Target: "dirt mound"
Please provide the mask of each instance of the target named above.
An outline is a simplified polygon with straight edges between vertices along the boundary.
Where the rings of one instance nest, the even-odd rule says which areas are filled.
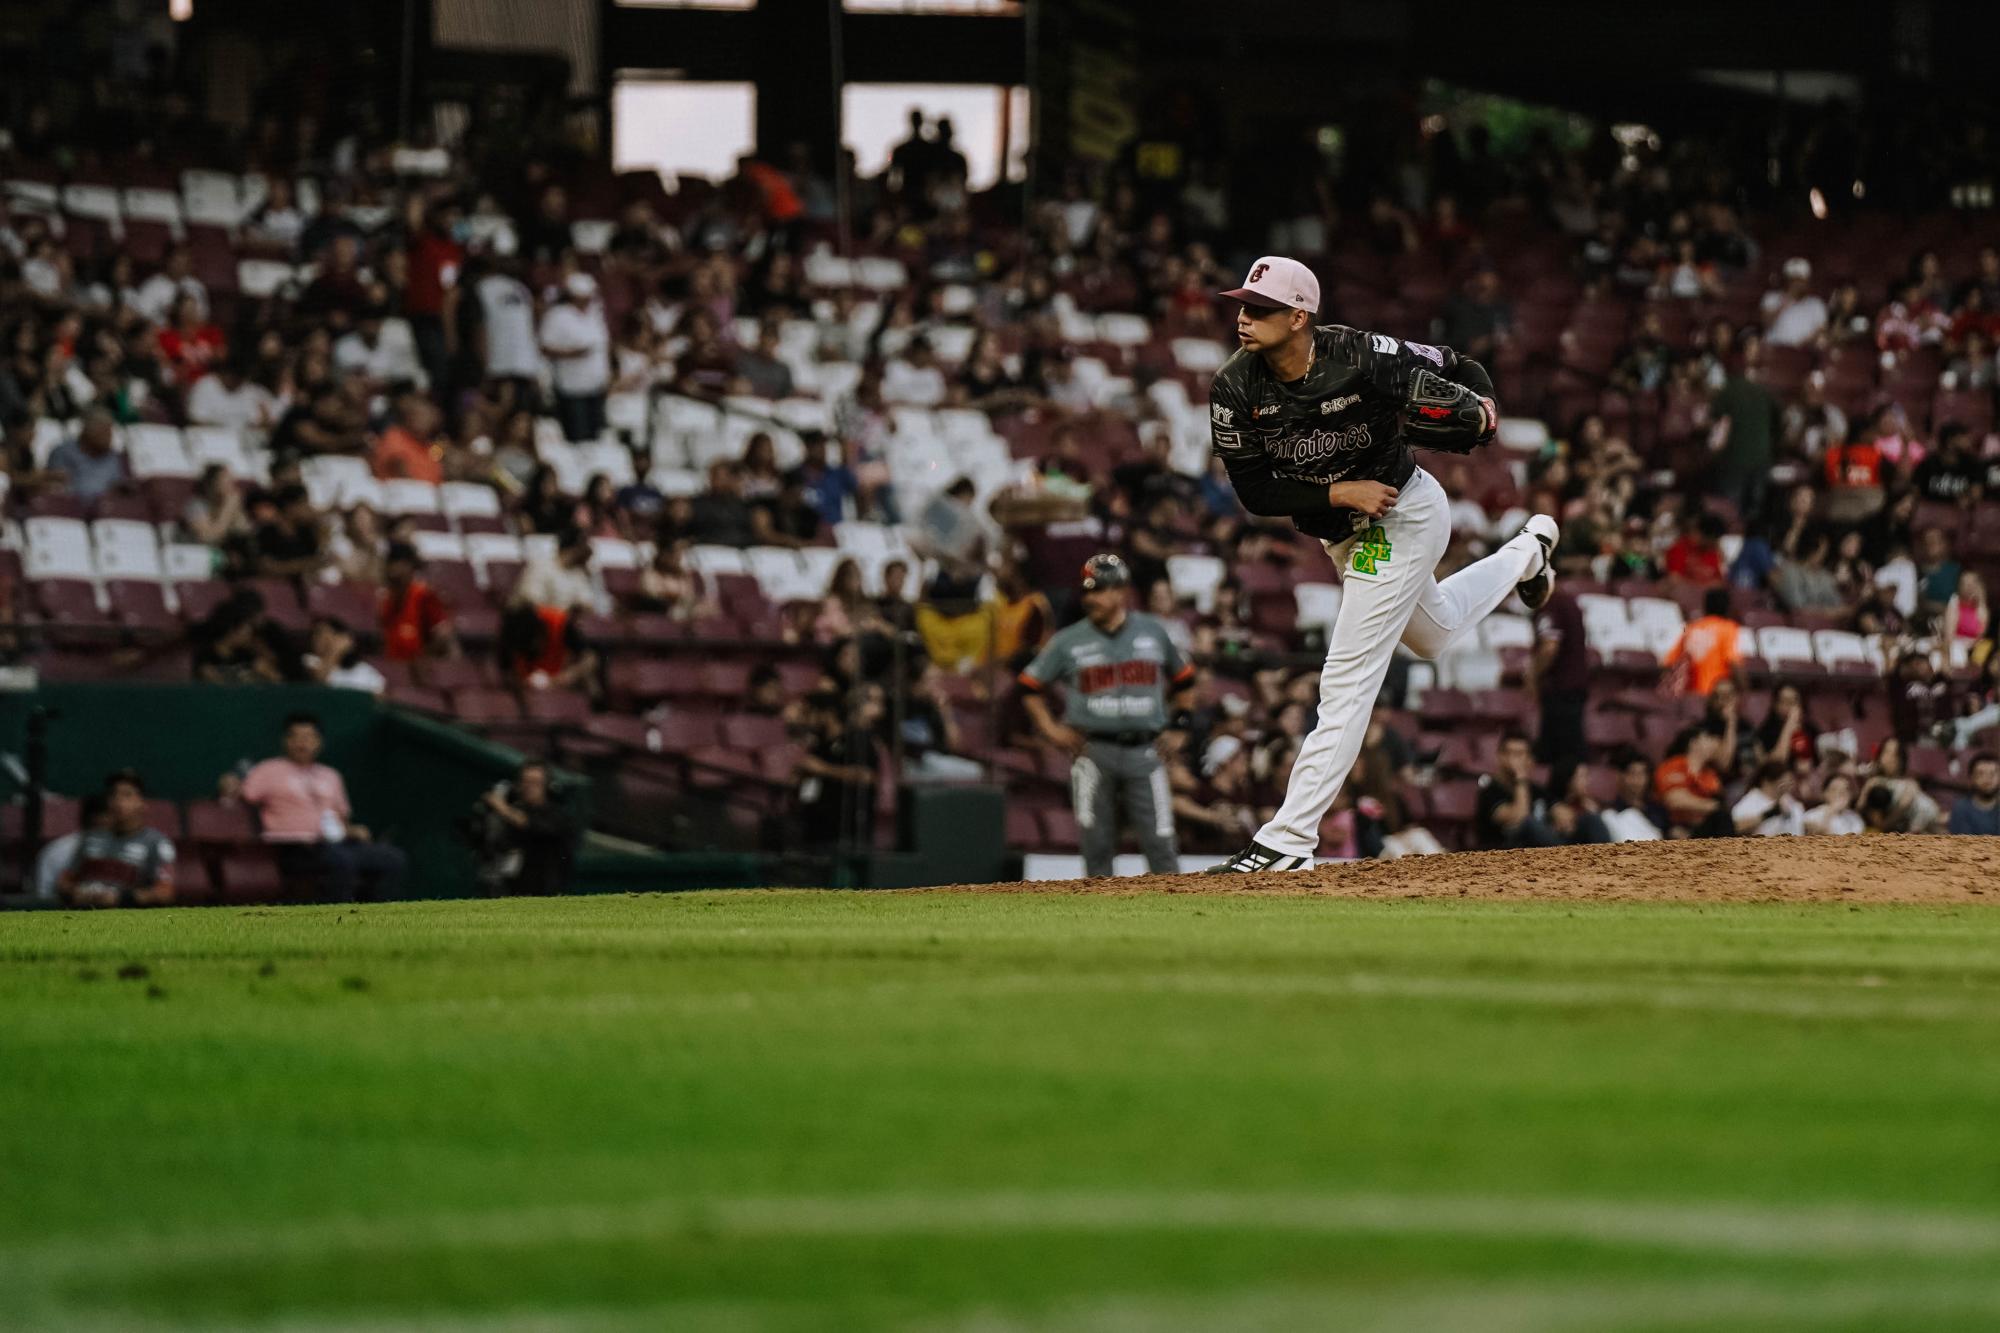
[[[1728,839],[1480,852],[1326,866],[1310,872],[1248,876],[1188,875],[986,885],[970,892],[1170,893],[1290,893],[1362,898],[1436,897],[1686,902],[1825,901],[1943,905],[2000,902],[2000,839],[1938,836],[1857,836],[1853,837]]]

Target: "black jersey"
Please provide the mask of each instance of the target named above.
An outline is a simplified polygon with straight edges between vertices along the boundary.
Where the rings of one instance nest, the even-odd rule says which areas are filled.
[[[1215,374],[1210,391],[1212,440],[1246,509],[1258,515],[1291,517],[1302,532],[1329,541],[1341,541],[1357,530],[1359,513],[1331,506],[1325,490],[1334,482],[1370,480],[1401,488],[1417,466],[1401,425],[1417,373],[1425,370],[1490,398],[1494,390],[1484,368],[1450,350],[1335,324],[1313,329],[1314,360],[1301,380],[1280,383],[1259,354],[1241,348]]]

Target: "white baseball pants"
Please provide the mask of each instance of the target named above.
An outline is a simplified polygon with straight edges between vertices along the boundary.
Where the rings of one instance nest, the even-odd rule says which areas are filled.
[[[1522,533],[1493,553],[1439,583],[1432,576],[1450,538],[1449,500],[1441,484],[1420,467],[1401,491],[1394,508],[1376,524],[1339,544],[1324,544],[1341,574],[1343,595],[1322,673],[1316,725],[1300,747],[1282,807],[1256,835],[1256,842],[1283,855],[1313,856],[1319,844],[1319,825],[1354,766],[1377,697],[1398,643],[1425,659],[1440,657],[1458,637],[1498,607],[1539,561],[1539,546],[1533,535]]]

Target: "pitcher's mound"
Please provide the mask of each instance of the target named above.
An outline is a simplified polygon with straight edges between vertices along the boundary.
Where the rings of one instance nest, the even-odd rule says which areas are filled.
[[[987,885],[973,891],[1034,892],[1290,893],[1365,898],[1438,897],[1692,902],[1825,901],[1943,905],[2000,902],[2000,840],[1975,837],[1866,836],[1700,840],[1481,852],[1333,865],[1302,873],[1217,876],[1187,875]]]

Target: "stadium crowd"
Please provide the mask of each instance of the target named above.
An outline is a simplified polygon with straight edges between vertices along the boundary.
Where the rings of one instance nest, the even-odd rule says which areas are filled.
[[[1490,364],[1508,420],[1499,443],[1469,459],[1429,459],[1457,501],[1451,569],[1545,510],[1563,519],[1562,590],[1534,622],[1503,615],[1460,657],[1396,670],[1322,852],[1388,856],[1455,846],[1761,833],[1998,832],[2000,690],[1987,586],[2000,568],[2000,447],[1992,431],[2000,338],[2000,257],[1958,214],[1746,215],[1725,171],[1681,145],[1446,158],[1247,234],[1207,169],[1175,186],[1080,171],[1024,225],[967,187],[964,157],[921,115],[881,178],[856,181],[850,218],[802,155],[746,160],[719,186],[529,154],[499,170],[441,150],[404,162],[379,138],[291,124],[208,158],[99,151],[28,106],[0,151],[0,425],[7,503],[0,650],[53,676],[145,673],[217,683],[311,681],[368,690],[575,757],[616,753],[689,791],[761,783],[819,844],[872,838],[894,779],[1001,775],[1014,789],[1009,838],[1024,848],[1074,847],[1060,763],[1036,750],[1005,683],[1053,627],[1073,617],[1075,570],[1095,550],[1117,550],[1201,671],[1201,708],[1163,739],[1184,847],[1231,849],[1271,812],[1315,711],[1318,647],[1339,594],[1313,544],[1245,516],[1207,452],[1205,394],[1230,316],[1211,296],[1261,247],[1299,250],[1324,275],[1330,320],[1436,338]]]

